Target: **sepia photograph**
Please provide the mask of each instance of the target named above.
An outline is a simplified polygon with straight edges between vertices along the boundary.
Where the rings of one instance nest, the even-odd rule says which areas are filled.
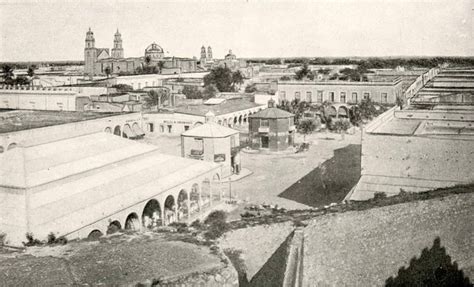
[[[474,0],[0,0],[0,287],[30,286],[297,287],[381,286],[392,287],[474,287]]]

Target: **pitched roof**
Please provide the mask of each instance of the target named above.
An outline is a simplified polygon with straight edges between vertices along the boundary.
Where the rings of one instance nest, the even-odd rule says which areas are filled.
[[[283,118],[287,118],[294,117],[294,114],[288,112],[277,108],[268,108],[263,110],[249,116],[249,118],[268,118],[272,119]]]
[[[239,133],[238,131],[227,127],[222,126],[212,122],[208,123],[206,123],[202,125],[200,125],[190,130],[186,131],[181,135],[184,136],[195,137],[212,138],[221,138],[230,136]]]

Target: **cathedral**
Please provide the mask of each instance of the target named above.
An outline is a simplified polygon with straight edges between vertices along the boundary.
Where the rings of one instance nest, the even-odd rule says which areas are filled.
[[[86,34],[84,54],[85,62],[84,73],[89,76],[100,75],[108,75],[112,74],[125,75],[149,73],[176,74],[190,72],[195,72],[197,69],[197,60],[189,58],[165,57],[164,49],[154,42],[145,49],[144,56],[140,57],[124,57],[124,50],[122,44],[122,38],[120,32],[117,30],[114,36],[113,45],[113,49],[105,48],[96,48],[94,34],[90,28]]]

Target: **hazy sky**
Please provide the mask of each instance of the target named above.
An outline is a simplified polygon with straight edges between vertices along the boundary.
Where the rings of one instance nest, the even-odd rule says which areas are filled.
[[[358,1],[354,0],[274,1],[251,0],[213,1],[99,1],[10,1],[0,0],[0,61],[57,60],[82,60],[85,34],[90,26],[95,33],[96,47],[111,48],[116,27],[122,34],[125,56],[142,56],[147,45],[155,41],[173,56],[199,57],[201,45],[212,46],[215,57],[222,58],[230,48],[239,57],[320,56],[384,56],[407,55],[451,55],[474,56],[473,30],[474,0],[420,0],[416,1],[400,0],[386,0]]]

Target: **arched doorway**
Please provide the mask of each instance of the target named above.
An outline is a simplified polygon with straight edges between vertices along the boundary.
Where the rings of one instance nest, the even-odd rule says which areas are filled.
[[[114,129],[114,130],[113,134],[119,136],[121,136],[121,128],[118,124]]]
[[[238,121],[239,125],[242,125],[242,116],[241,114],[238,118]]]
[[[192,126],[195,127],[199,126],[203,124],[202,122],[197,122]]]
[[[222,125],[222,120],[218,120],[218,122],[216,122],[220,125]]]
[[[239,121],[238,118],[239,117],[234,117],[234,119],[233,126],[237,125],[238,121]]]
[[[335,117],[333,118],[337,117],[337,111],[335,107],[333,106],[332,105],[329,109],[329,116],[331,117]]]
[[[138,216],[136,213],[132,213],[127,216],[124,226],[125,226],[125,230],[136,230],[134,231],[140,230],[140,224]]]
[[[229,118],[228,121],[228,126],[231,127],[232,127],[234,122],[232,118]]]
[[[103,236],[103,234],[100,230],[96,229],[96,230],[91,231],[88,236],[87,238],[91,240],[96,240]]]
[[[200,199],[199,186],[196,182],[195,184],[193,184],[190,195],[190,208],[189,206],[190,212],[191,214],[199,212],[200,208],[201,201]]]
[[[129,124],[125,124],[127,125],[124,125],[122,136],[124,138],[131,138],[132,136],[132,132],[131,128]]]
[[[112,234],[117,232],[121,230],[122,228],[120,222],[116,220],[117,221],[112,221],[109,225],[107,229],[107,234]]]
[[[248,115],[246,115],[248,114],[244,115],[243,119],[243,123],[246,124],[247,124],[247,122],[248,118],[247,120]]]
[[[171,195],[170,195],[166,197],[164,207],[164,216],[165,225],[171,224],[172,223],[176,221],[175,200],[173,196]]]
[[[184,189],[180,191],[178,195],[178,200],[177,219],[180,220],[181,220],[186,217],[189,217],[189,213],[188,204],[189,206],[188,197],[188,193]]]
[[[154,227],[162,225],[161,214],[161,208],[159,203],[156,199],[152,199],[147,202],[147,203],[144,208],[142,215],[142,223],[145,228],[154,228]]]
[[[224,119],[223,124],[225,126],[229,125],[228,124],[227,119]]]
[[[345,106],[340,106],[338,109],[338,111],[337,116],[340,117],[347,118],[349,117],[348,110]]]
[[[112,133],[112,131],[110,127],[106,127],[104,131],[107,133]]]

